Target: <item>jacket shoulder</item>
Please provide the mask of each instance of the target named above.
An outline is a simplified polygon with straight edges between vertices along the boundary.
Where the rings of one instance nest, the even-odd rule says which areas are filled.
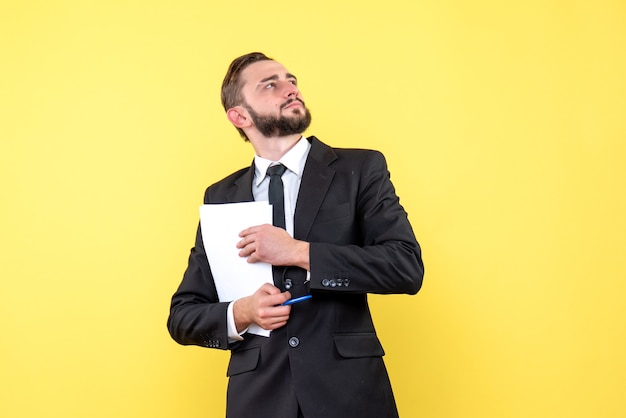
[[[218,181],[212,184],[205,190],[204,201],[206,203],[228,203],[227,196],[235,189],[238,182],[247,175],[249,174],[251,167],[246,167],[240,169]]]
[[[348,148],[332,147],[319,140],[319,139],[313,136],[311,137],[312,149],[311,153],[321,161],[325,161],[330,164],[334,163],[340,163],[344,161],[352,161],[365,160],[370,158],[374,160],[385,161],[384,155],[378,150],[359,148]]]

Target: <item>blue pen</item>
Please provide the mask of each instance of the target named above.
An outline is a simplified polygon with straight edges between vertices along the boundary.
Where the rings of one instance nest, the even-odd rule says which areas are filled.
[[[311,297],[313,296],[309,294],[304,296],[291,299],[281,304],[281,306],[291,305],[297,303],[313,298]]]

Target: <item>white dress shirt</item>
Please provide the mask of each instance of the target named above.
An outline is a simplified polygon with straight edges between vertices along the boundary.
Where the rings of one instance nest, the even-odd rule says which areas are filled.
[[[282,176],[284,192],[285,223],[287,232],[293,237],[294,233],[294,215],[303,171],[311,146],[307,139],[303,137],[277,162],[268,160],[256,155],[254,160],[255,170],[252,188],[253,196],[255,201],[268,201],[269,178],[266,174],[268,167],[281,163],[287,168]],[[230,340],[235,341],[244,339],[240,336],[245,333],[247,329],[239,333],[236,328],[233,312],[233,301],[228,306],[227,316],[228,326],[228,335]]]

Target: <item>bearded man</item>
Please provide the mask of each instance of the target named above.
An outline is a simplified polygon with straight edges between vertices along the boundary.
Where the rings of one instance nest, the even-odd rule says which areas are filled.
[[[222,85],[222,100],[228,120],[253,147],[255,154],[253,163],[210,186],[205,192],[204,204],[212,204],[272,200],[272,176],[278,177],[279,198],[274,197],[274,224],[252,225],[241,232],[236,251],[250,263],[270,263],[273,267],[274,283],[261,285],[254,293],[232,301],[220,301],[205,250],[200,227],[180,286],[172,297],[168,328],[173,339],[183,345],[195,345],[231,351],[226,415],[230,418],[382,418],[399,416],[383,359],[384,351],[376,333],[368,305],[367,294],[416,294],[421,286],[424,272],[420,246],[392,185],[384,156],[373,150],[331,148],[313,136],[302,136],[312,120],[295,78],[282,64],[260,53],[250,53],[235,59],[231,64]],[[247,332],[252,325],[271,331],[268,337]],[[232,276],[233,281],[246,279]]]

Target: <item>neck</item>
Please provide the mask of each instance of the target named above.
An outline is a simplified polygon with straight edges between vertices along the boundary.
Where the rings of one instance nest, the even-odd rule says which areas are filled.
[[[264,137],[262,136],[254,138],[250,138],[250,142],[254,149],[256,154],[261,157],[273,161],[279,161],[288,151],[294,147],[294,146],[302,136],[302,134],[295,134],[293,135],[278,137]]]

